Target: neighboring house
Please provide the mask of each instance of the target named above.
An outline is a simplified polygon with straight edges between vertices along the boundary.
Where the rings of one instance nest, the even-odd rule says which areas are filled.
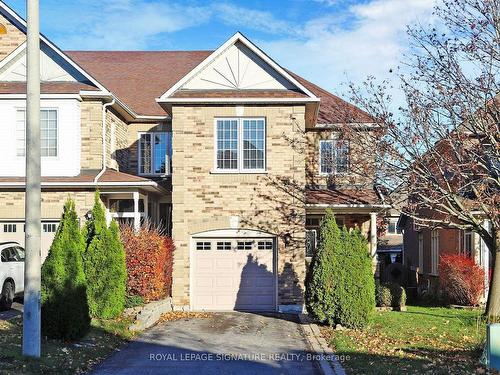
[[[284,69],[238,32],[215,51],[101,52],[62,51],[46,38],[41,36],[41,99],[43,251],[45,256],[55,232],[65,199],[69,196],[74,199],[80,220],[91,209],[95,190],[99,188],[108,218],[131,223],[138,228],[145,219],[165,226],[175,241],[172,300],[177,307],[198,310],[302,310],[307,257],[315,250],[319,221],[328,207],[334,210],[340,223],[359,229],[367,236],[373,257],[377,248],[376,223],[377,213],[386,207],[373,187],[373,180],[354,177],[349,168],[356,160],[373,156],[363,150],[350,149],[338,131],[338,124],[353,123],[363,132],[372,129],[371,119],[367,114],[317,86]],[[0,1],[0,29],[7,33],[0,35],[0,113],[2,120],[0,144],[3,154],[0,171],[0,241],[14,239],[23,242],[24,204],[25,104],[25,21]]]
[[[468,231],[459,229],[440,226],[433,228],[426,226],[418,225],[413,218],[402,215],[398,224],[403,233],[404,259],[404,264],[412,274],[410,278],[408,286],[412,287],[417,287],[420,292],[426,291],[435,292],[438,286],[440,256],[446,254],[460,254],[474,259],[476,263],[486,270],[490,270],[491,258],[489,250],[478,234],[472,231]],[[485,272],[485,285],[488,286],[488,282],[489,272]],[[484,298],[487,294],[487,289],[486,287]]]
[[[381,214],[385,224],[383,233],[378,237],[377,257],[379,268],[379,274],[381,281],[395,281],[399,275],[394,275],[390,273],[401,273],[399,267],[390,266],[391,264],[398,263],[403,264],[403,234],[398,226],[399,214],[395,209],[389,209]]]

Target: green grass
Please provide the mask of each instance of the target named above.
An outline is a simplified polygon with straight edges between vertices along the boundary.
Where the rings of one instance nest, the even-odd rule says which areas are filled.
[[[438,307],[426,307],[408,306],[408,311],[404,312],[389,311],[385,312],[377,312],[368,328],[362,331],[354,330],[335,330],[323,327],[322,332],[336,354],[345,356],[347,360],[342,363],[348,374],[445,374],[484,373],[484,369],[478,364],[485,338],[485,325],[480,311],[462,310]]]
[[[93,320],[91,332],[82,340],[75,343],[67,343],[57,340],[42,340],[42,355],[40,359],[28,359],[21,356],[22,334],[22,321],[19,317],[9,321],[0,321],[0,374],[76,374],[85,372],[108,356],[117,348],[134,335],[127,329],[131,322],[127,319],[103,320]]]

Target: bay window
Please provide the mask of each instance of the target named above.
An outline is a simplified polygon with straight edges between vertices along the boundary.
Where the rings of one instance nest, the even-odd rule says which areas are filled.
[[[320,174],[342,174],[348,172],[349,164],[349,142],[345,140],[334,139],[332,140],[321,140],[319,144],[320,164]]]
[[[265,171],[265,120],[262,118],[225,118],[225,119],[215,119],[215,145],[216,149],[215,164],[215,171],[230,172]]]
[[[139,174],[146,175],[167,175],[171,173],[171,133],[161,132],[149,132],[139,134],[139,149],[138,160]]]

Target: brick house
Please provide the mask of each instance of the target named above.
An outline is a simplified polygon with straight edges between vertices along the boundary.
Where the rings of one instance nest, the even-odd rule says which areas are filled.
[[[283,68],[239,32],[214,51],[98,52],[62,51],[41,35],[41,90],[43,254],[47,254],[66,197],[73,197],[81,221],[92,206],[94,190],[99,189],[108,217],[139,227],[144,220],[163,225],[175,240],[172,300],[177,307],[198,310],[270,310],[295,311],[303,309],[306,259],[316,249],[318,223],[327,208],[333,209],[342,225],[360,228],[369,241],[371,254],[375,254],[377,246],[376,225],[377,212],[385,208],[371,179],[355,177],[349,168],[357,159],[371,157],[362,150],[351,149],[338,131],[339,124],[350,123],[359,127],[360,133],[370,131],[371,119],[367,114],[332,94]],[[24,222],[25,21],[0,1],[0,114],[4,125],[0,130],[0,148],[5,152],[0,168],[0,240],[24,241]]]

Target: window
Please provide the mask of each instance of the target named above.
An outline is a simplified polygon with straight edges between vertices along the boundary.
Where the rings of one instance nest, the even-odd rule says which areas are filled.
[[[55,233],[57,229],[57,224],[55,223],[43,223],[42,226],[42,231],[45,233]]]
[[[420,232],[418,234],[418,271],[421,275],[423,272],[423,263],[424,265],[423,258],[423,234],[424,233]]]
[[[319,144],[320,148],[320,174],[342,174],[348,172],[349,164],[349,142],[345,140],[321,140]]]
[[[314,254],[316,250],[317,246],[317,230],[313,229],[309,230],[306,230],[306,257],[312,257]]]
[[[390,219],[388,225],[387,232],[390,236],[391,235],[401,234],[401,231],[397,224],[398,219]]]
[[[238,241],[237,244],[237,250],[252,250],[253,245],[253,241]]]
[[[134,200],[132,199],[110,199],[109,202],[109,211],[112,213],[133,213],[134,211]],[[140,213],[144,212],[144,201],[143,199],[139,199],[139,207],[138,209]]]
[[[196,250],[211,250],[211,242],[196,242]]]
[[[431,274],[436,275],[437,275],[438,271],[438,267],[439,247],[439,233],[438,229],[435,229],[431,231]]]
[[[258,241],[257,245],[257,249],[260,250],[272,250],[273,248],[273,241],[271,240],[267,240],[265,241]]]
[[[3,231],[6,233],[15,233],[17,230],[17,225],[15,224],[4,224],[3,228],[5,229]]]
[[[466,231],[465,233],[464,231],[464,236],[463,255],[464,255],[468,257],[472,257],[473,249],[473,233],[470,231]]]
[[[42,109],[40,112],[40,120],[41,154],[42,157],[57,157],[58,143],[58,117],[57,110],[53,109]],[[16,126],[16,152],[17,156],[24,157],[25,155],[26,141],[26,134],[25,130],[26,126],[26,109],[20,109],[17,111]]]
[[[218,242],[217,243],[217,250],[231,250],[232,248],[231,242],[229,241],[220,241]]]
[[[215,169],[219,171],[233,171],[237,172],[250,171],[261,171],[265,170],[265,120],[257,118],[234,118],[230,119],[216,119],[216,156]]]
[[[171,173],[171,133],[143,133],[139,135],[139,156],[138,160],[139,170],[139,174],[152,175],[165,175]]]
[[[2,262],[20,262],[24,261],[25,253],[24,255],[24,250],[18,247],[7,247],[1,251],[0,257]]]

